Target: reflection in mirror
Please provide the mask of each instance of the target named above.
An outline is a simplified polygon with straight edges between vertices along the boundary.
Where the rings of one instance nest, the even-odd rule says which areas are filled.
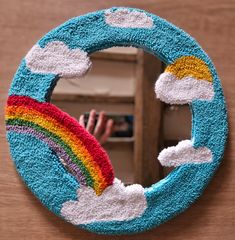
[[[172,105],[164,104],[164,109],[162,113],[163,117],[162,126],[162,134],[161,138],[162,140],[160,150],[172,146],[176,146],[178,143],[180,141],[191,138],[191,115],[190,110],[188,105]],[[172,167],[163,167],[162,170],[162,177],[164,177],[174,168]]]
[[[103,146],[108,153],[114,169],[116,177],[120,179],[126,184],[141,183],[144,187],[149,186],[164,177],[170,172],[171,168],[162,168],[157,159],[158,154],[163,148],[177,144],[179,140],[190,139],[191,123],[191,115],[188,106],[171,106],[163,104],[155,98],[154,87],[155,81],[163,70],[163,64],[155,57],[147,53],[142,50],[131,47],[115,47],[91,54],[92,67],[85,77],[79,79],[61,78],[58,82],[54,90],[52,97],[51,102],[67,113],[79,120],[80,116],[84,114],[84,119],[85,125],[89,120],[89,113],[91,109],[95,109],[97,113],[105,111],[107,118],[113,119],[114,124],[112,133]]]

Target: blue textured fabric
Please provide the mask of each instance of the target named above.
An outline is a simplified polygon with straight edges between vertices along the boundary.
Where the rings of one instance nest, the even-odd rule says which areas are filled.
[[[168,65],[179,57],[193,55],[203,60],[209,67],[212,72],[215,95],[212,101],[195,100],[191,105],[192,117],[192,137],[195,147],[206,146],[213,152],[213,162],[202,164],[188,164],[177,168],[164,179],[150,187],[145,189],[148,207],[141,217],[128,221],[117,222],[117,221],[88,224],[80,226],[96,233],[111,234],[128,234],[143,231],[159,225],[170,219],[183,211],[199,197],[210,180],[222,159],[228,131],[226,107],[220,82],[212,62],[195,40],[182,30],[157,16],[144,12],[153,19],[154,27],[149,29],[129,28],[120,28],[107,25],[104,20],[104,10],[71,19],[47,34],[37,43],[44,48],[49,42],[57,40],[62,41],[72,49],[79,48],[89,53],[114,46],[133,46],[142,48],[158,57]],[[76,181],[60,164],[57,158],[46,145],[32,137],[14,133],[8,133],[12,156],[16,163],[17,168],[25,182],[44,205],[60,216],[61,204],[70,199],[76,199],[76,191],[79,185]],[[23,60],[14,78],[9,95],[22,95],[29,96],[40,101],[47,101],[58,77],[52,74],[36,74],[29,71]],[[112,11],[117,10],[113,7]]]
[[[48,145],[41,141],[31,135],[22,134],[13,132],[8,132],[7,136],[10,143],[11,150],[11,154],[14,160],[17,169],[19,173],[23,179],[25,183],[40,200],[46,206],[57,215],[60,215],[60,210],[62,205],[65,201],[72,200],[77,200],[77,196],[76,191],[79,187],[79,183],[77,181],[63,166],[58,159],[57,155],[48,147]]]
[[[58,77],[54,74],[42,74],[32,73],[27,67],[24,59],[23,59],[14,77],[9,93],[9,95],[13,95],[28,96],[38,100],[39,101],[44,102],[49,100],[50,98],[51,92],[54,88],[58,79]]]

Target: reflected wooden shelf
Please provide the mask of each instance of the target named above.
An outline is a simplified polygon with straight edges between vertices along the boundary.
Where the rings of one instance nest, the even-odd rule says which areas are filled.
[[[134,143],[134,139],[135,141],[134,137],[110,137],[107,142],[110,143]]]
[[[157,100],[153,91],[156,79],[162,70],[162,63],[155,57],[147,53],[140,49],[133,48],[117,47],[94,53],[90,55],[93,65],[90,71],[84,78],[78,79],[60,79],[53,93],[51,101],[61,109],[78,119],[80,115],[93,109],[99,111],[104,110],[107,114],[112,113],[128,115],[134,115],[134,137],[128,138],[109,138],[107,142],[104,146],[110,157],[115,172],[115,176],[127,183],[139,183],[145,186],[149,186],[159,180],[161,168],[156,159],[159,149],[159,132],[161,121],[161,103]]]
[[[93,54],[91,54],[91,59],[102,59],[118,61],[137,62],[138,58],[137,56],[138,50],[139,49],[127,47],[114,47],[112,48],[106,49],[102,51],[99,51]]]
[[[134,96],[119,96],[101,95],[97,95],[79,94],[67,93],[54,93],[52,97],[52,101],[65,101],[86,102],[90,102],[103,103],[101,102],[108,103],[125,103],[134,104]]]

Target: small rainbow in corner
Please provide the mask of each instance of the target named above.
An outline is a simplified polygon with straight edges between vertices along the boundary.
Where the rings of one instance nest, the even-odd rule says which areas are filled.
[[[179,58],[174,62],[166,67],[165,72],[171,73],[172,74],[180,80],[186,77],[192,77],[198,80],[202,80],[207,81],[212,83],[213,78],[211,73],[206,63],[202,60],[194,56],[184,56]]]
[[[214,96],[213,81],[213,77],[209,68],[206,63],[202,60],[194,56],[182,56],[166,67],[165,71],[161,74],[156,82],[155,87],[156,96],[164,102],[171,104],[183,104],[190,103],[194,100],[212,100]]]

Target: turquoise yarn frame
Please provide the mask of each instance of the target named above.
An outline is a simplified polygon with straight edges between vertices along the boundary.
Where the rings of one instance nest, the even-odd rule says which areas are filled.
[[[142,216],[131,220],[125,221],[98,222],[79,226],[90,231],[102,234],[129,234],[136,233],[156,227],[174,217],[189,207],[202,193],[214,174],[222,159],[227,138],[228,128],[226,105],[219,77],[211,60],[194,39],[182,30],[163,19],[157,16],[139,9],[127,8],[131,11],[141,11],[153,19],[153,28],[126,28],[112,27],[104,22],[104,10],[99,11],[73,18],[46,34],[38,43],[43,48],[51,41],[62,41],[71,49],[79,48],[90,54],[96,51],[115,46],[132,46],[144,49],[157,57],[167,65],[172,63],[181,56],[195,56],[203,60],[208,65],[213,77],[214,97],[212,101],[196,100],[190,105],[192,113],[192,139],[195,147],[207,146],[213,153],[213,162],[201,164],[188,164],[175,168],[167,177],[150,187],[145,189],[145,194],[148,206]],[[18,171],[26,184],[46,207],[59,216],[63,202],[77,199],[76,191],[79,186],[78,181],[60,165],[58,158],[46,144],[36,140],[31,136],[8,131],[7,135],[10,145],[10,150]],[[42,102],[47,102],[59,77],[54,74],[42,74],[32,73],[27,67],[23,58],[14,78],[8,95],[28,96]],[[115,11],[120,8],[112,8],[111,11]],[[40,155],[40,161],[37,160]]]

